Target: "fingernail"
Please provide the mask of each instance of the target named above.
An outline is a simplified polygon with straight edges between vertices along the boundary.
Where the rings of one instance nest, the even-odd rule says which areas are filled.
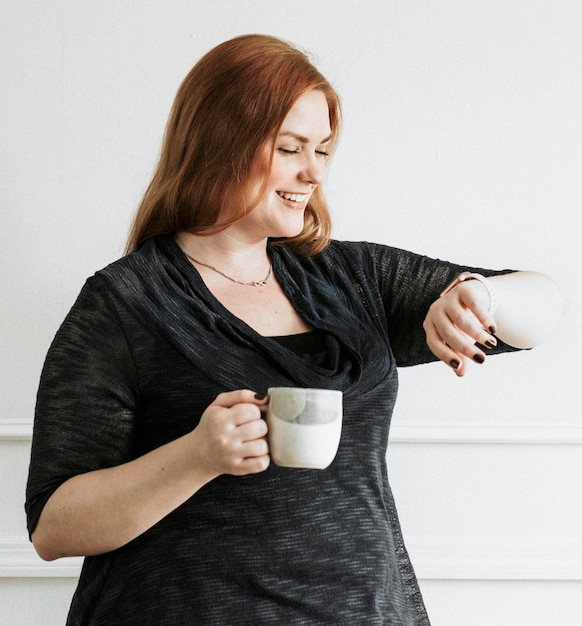
[[[495,341],[491,340],[487,340],[485,343],[485,345],[489,348],[493,348],[497,345]]]
[[[473,360],[478,363],[480,364],[484,363],[484,357],[479,354],[475,354],[473,357]]]
[[[451,368],[452,366],[455,370],[459,368],[460,364],[460,362],[456,359],[452,359],[450,362]]]
[[[267,395],[265,394],[255,393],[255,396],[254,396],[256,400],[261,401],[267,398]]]
[[[493,325],[488,328],[489,331],[493,336],[496,332],[496,327]]]

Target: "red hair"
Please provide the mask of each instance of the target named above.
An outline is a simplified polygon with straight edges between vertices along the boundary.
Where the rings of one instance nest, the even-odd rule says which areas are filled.
[[[267,175],[271,163],[264,163],[261,149],[276,137],[286,116],[298,98],[309,89],[320,89],[328,102],[333,145],[337,140],[341,114],[339,97],[329,83],[310,61],[307,55],[287,42],[266,35],[244,35],[223,43],[209,51],[191,70],[178,90],[168,122],[159,160],[152,179],[139,206],[130,231],[126,251],[133,252],[145,239],[158,234],[182,230],[200,234],[210,234],[224,229],[251,211],[257,198],[249,202],[249,185],[253,174]],[[307,256],[321,251],[328,243],[331,230],[330,218],[323,192],[317,186],[306,208],[303,231],[296,237],[285,241],[300,254]]]

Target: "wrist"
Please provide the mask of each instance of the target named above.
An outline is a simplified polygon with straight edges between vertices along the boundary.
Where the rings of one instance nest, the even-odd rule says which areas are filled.
[[[460,284],[468,281],[475,280],[481,283],[486,290],[489,298],[489,308],[488,310],[491,316],[494,316],[497,308],[497,298],[495,289],[490,281],[485,277],[478,273],[464,272],[459,275],[441,292],[440,297],[444,296]]]
[[[183,437],[185,447],[187,470],[190,476],[200,487],[210,482],[222,474],[217,468],[212,461],[212,456],[209,452],[204,438],[204,434],[199,426],[198,426]]]

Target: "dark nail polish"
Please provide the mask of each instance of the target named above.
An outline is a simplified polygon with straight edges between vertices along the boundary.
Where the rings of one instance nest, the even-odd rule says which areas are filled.
[[[496,347],[496,343],[494,341],[488,340],[485,343],[485,344],[488,348],[492,348]]]
[[[478,363],[480,364],[484,363],[484,359],[485,360],[480,354],[476,354],[473,356],[473,360]]]
[[[268,395],[264,394],[256,393],[255,395],[255,399],[259,401],[261,401],[268,397],[266,396]]]
[[[493,336],[496,332],[496,327],[492,325],[488,329],[489,331]]]
[[[453,359],[450,361],[450,365],[456,370],[459,368],[460,364],[460,363],[457,359]]]

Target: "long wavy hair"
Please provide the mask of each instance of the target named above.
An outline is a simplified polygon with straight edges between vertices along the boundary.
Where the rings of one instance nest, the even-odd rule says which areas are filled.
[[[254,209],[261,193],[251,198],[250,185],[257,173],[266,180],[272,162],[274,147],[265,163],[264,147],[276,137],[286,116],[298,98],[308,90],[320,89],[328,102],[332,138],[330,144],[332,151],[338,137],[341,115],[340,100],[335,90],[311,62],[307,54],[285,41],[266,35],[244,35],[218,45],[201,58],[185,78],[177,93],[167,125],[158,163],[151,181],[138,208],[131,227],[126,248],[128,253],[138,248],[143,241],[154,235],[182,230],[204,235],[222,231]],[[324,194],[318,185],[305,210],[304,228],[298,236],[283,240],[301,255],[310,256],[324,249],[330,238],[331,222]]]

